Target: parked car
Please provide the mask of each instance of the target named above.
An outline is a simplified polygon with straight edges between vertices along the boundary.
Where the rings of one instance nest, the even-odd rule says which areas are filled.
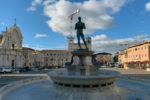
[[[29,67],[29,71],[35,71],[38,70],[34,67]]]
[[[45,68],[41,66],[40,67],[39,65],[38,70],[43,70]]]
[[[1,67],[0,70],[1,73],[10,73],[14,70],[10,67]]]
[[[20,68],[20,72],[26,72],[27,71],[25,67],[21,67],[23,68]]]
[[[115,64],[116,63],[111,63],[110,62],[109,67],[113,68],[111,67],[116,67]]]
[[[124,65],[120,64],[119,63],[118,68],[123,68],[123,66]]]
[[[57,66],[57,68],[62,68],[62,66]]]
[[[53,66],[44,66],[43,69],[53,69]]]
[[[14,71],[25,72],[26,72],[26,68],[22,67],[18,67],[14,69],[16,70]]]

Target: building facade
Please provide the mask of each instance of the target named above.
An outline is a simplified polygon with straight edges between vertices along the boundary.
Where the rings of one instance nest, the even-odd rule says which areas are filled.
[[[41,53],[43,54],[44,58],[44,64],[43,65],[47,67],[62,66],[64,66],[66,62],[68,62],[70,59],[70,52],[67,50],[42,50]]]
[[[99,53],[95,54],[96,56],[96,58],[97,62],[101,64],[102,65],[109,65],[107,64],[112,63],[113,59],[112,61],[112,54],[104,52],[103,53]]]
[[[24,47],[22,49],[23,65],[25,67],[34,67],[32,66],[37,67],[44,66],[44,56],[41,52],[30,48]]]
[[[71,51],[75,51],[73,50],[79,49],[78,43],[76,43],[75,44],[74,39],[75,38],[71,37],[66,38],[68,39],[68,50]],[[88,37],[86,38],[85,39],[86,43],[89,50],[91,50],[91,39],[92,38]],[[81,42],[81,47],[84,48],[85,48],[84,44],[82,43]],[[81,41],[82,41],[82,40],[81,39]]]
[[[6,30],[1,33],[0,36],[0,67],[11,67],[13,68],[18,67],[22,67],[22,40],[23,38],[19,28],[15,23],[10,29],[7,29],[7,26],[6,29]]]
[[[150,41],[148,40],[149,41],[144,41],[140,43],[133,45],[125,49],[120,51],[118,55],[118,60],[119,58],[118,62],[119,64],[123,64],[124,66],[124,68],[131,68],[146,69],[150,69]]]
[[[126,66],[124,63],[126,62],[127,54],[126,49],[119,51],[118,56],[119,54],[118,59],[118,64],[124,64]]]
[[[138,44],[136,44],[132,46],[127,48],[126,50],[125,57],[126,61],[124,62],[126,66],[132,68],[136,68],[145,69],[150,68],[150,41],[144,41]]]

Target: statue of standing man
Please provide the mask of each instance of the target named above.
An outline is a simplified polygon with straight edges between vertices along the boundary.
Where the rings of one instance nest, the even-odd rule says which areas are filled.
[[[78,21],[79,20],[75,25],[75,30],[77,30],[77,34],[78,44],[79,48],[82,49],[81,46],[80,41],[80,37],[81,37],[83,41],[86,48],[87,49],[88,49],[84,38],[83,29],[86,29],[85,24],[81,21],[81,17],[78,17]]]

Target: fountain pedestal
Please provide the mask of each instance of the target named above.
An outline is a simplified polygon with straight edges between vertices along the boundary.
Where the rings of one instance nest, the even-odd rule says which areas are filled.
[[[77,57],[79,58],[77,62],[79,63],[75,64],[77,63],[74,64],[73,62],[73,64],[68,66],[68,64],[66,67],[68,71],[68,74],[71,75],[87,75],[85,76],[89,75],[93,75],[97,74],[98,68],[99,67],[101,66],[94,66],[93,64],[92,57],[93,51],[90,51],[86,49],[79,49],[74,51],[72,52],[71,52],[73,56],[73,57]]]

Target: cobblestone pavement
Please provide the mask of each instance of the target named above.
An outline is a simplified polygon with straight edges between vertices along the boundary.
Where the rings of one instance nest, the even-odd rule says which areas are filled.
[[[117,68],[101,68],[103,69],[110,70],[117,71],[121,73],[121,75],[126,76],[139,78],[146,79],[150,80],[150,71],[148,71],[140,69],[131,69]]]

